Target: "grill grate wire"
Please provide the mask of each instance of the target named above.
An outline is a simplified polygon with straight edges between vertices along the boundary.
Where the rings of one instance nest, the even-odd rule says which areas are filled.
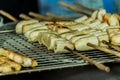
[[[57,54],[52,51],[48,51],[46,47],[42,45],[39,45],[39,43],[33,43],[27,42],[27,40],[23,35],[19,35],[14,32],[10,32],[12,33],[4,33],[0,34],[0,47],[3,47],[8,49],[11,50],[21,53],[27,56],[37,60],[38,62],[38,66],[34,68],[23,68],[21,71],[17,72],[4,73],[0,73],[0,76],[7,75],[17,74],[24,73],[28,73],[38,71],[49,70],[63,68],[69,67],[82,66],[89,65],[89,63],[81,58],[77,57],[77,56],[70,53],[67,53]],[[95,60],[100,63],[116,62],[120,62],[120,58],[117,57],[103,52],[101,51],[95,50],[91,50],[93,51],[86,51],[80,52],[83,54],[93,59],[94,60]],[[11,27],[13,30],[14,28],[15,27]],[[7,27],[9,28],[8,26],[10,26],[9,24]],[[4,30],[3,26],[2,29]],[[5,25],[5,30],[6,28],[6,27]]]

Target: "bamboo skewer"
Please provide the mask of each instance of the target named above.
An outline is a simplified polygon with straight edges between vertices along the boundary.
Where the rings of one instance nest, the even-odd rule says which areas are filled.
[[[95,61],[96,60],[91,59],[88,57],[86,57],[86,56],[79,53],[70,49],[71,48],[65,47],[65,49],[78,56],[91,63],[92,64],[94,64],[97,68],[106,72],[110,72],[110,68],[102,64]]]
[[[89,18],[90,14],[88,14],[77,9],[63,2],[59,2],[60,5],[72,10],[72,11],[85,15],[87,15]]]
[[[18,16],[21,18],[25,20],[28,20],[33,19],[27,15],[23,13],[22,13]]]
[[[102,42],[107,45],[118,51],[120,51],[120,47],[112,44],[104,40]]]
[[[19,20],[10,14],[2,10],[0,10],[0,14],[4,16],[17,23],[18,21],[19,23]]]
[[[52,20],[44,16],[34,12],[29,12],[29,15],[35,17],[35,18],[39,18],[43,20],[50,21]]]
[[[73,2],[73,4],[79,7],[91,12],[94,12],[95,10],[87,7],[83,5],[76,2]]]
[[[59,20],[72,21],[72,20],[65,18],[58,16],[55,15],[50,13],[46,13],[46,14],[48,17],[52,17],[54,19]]]
[[[72,52],[73,54],[77,55],[77,56],[82,57],[83,59],[91,63],[91,64],[94,64],[99,69],[107,72],[110,72],[110,68],[89,58],[89,57],[86,57],[86,56],[79,53],[70,49],[69,48],[65,47],[65,49],[69,50],[70,52]],[[94,48],[117,56],[120,57],[120,53],[116,51],[110,50],[106,48],[104,48],[94,45],[90,43],[87,44],[89,46],[93,47]],[[19,14],[22,15],[22,17],[20,16],[21,18],[23,18],[23,19],[33,19],[32,18],[24,14]],[[40,14],[35,13],[35,15],[34,15],[34,12],[30,12],[29,15],[31,15],[31,16],[34,15],[34,17],[38,18],[38,15],[40,16]],[[41,19],[52,21],[50,19],[43,16],[44,18]],[[13,21],[17,23],[19,20],[16,21]],[[49,15],[49,17],[51,16],[52,18],[53,16]],[[61,17],[58,16],[57,18],[59,17],[61,19]],[[31,15],[31,13],[33,14]],[[47,14],[49,14],[48,12]],[[46,18],[46,19],[44,19],[44,18]],[[62,18],[63,20],[64,18]],[[37,14],[37,15],[36,14]],[[54,18],[55,18],[55,17]],[[106,43],[107,44],[107,43]]]
[[[103,51],[110,54],[114,55],[118,57],[120,57],[120,52],[119,52],[105,48],[98,46],[95,45],[91,43],[88,43],[87,45],[94,48],[99,50],[102,51]]]

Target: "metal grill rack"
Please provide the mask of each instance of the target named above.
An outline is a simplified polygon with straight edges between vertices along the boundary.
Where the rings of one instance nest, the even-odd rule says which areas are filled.
[[[0,47],[3,47],[23,54],[37,60],[38,62],[38,66],[34,68],[23,68],[21,71],[17,72],[4,73],[0,73],[0,76],[6,75],[17,74],[24,73],[28,73],[38,71],[49,70],[62,68],[71,67],[80,66],[89,65],[89,63],[80,58],[75,55],[74,55],[71,53],[65,53],[59,54],[55,53],[52,51],[48,51],[46,47],[43,45],[39,45],[39,43],[29,43],[26,38],[22,35],[19,35],[14,32],[10,32],[12,33],[1,33],[0,36]],[[116,62],[120,62],[120,58],[117,57],[100,51],[96,50],[91,50],[93,51],[86,51],[80,52],[83,54],[99,62],[100,63]],[[9,26],[5,26],[0,29],[0,30],[4,29],[3,30],[7,28],[8,29],[10,29],[11,26],[11,29],[14,29],[14,25],[10,26],[9,24]]]

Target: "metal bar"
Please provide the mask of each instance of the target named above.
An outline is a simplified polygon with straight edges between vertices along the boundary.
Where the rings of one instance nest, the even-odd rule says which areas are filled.
[[[13,50],[19,52],[23,53],[23,54],[35,59],[38,61],[38,66],[36,68],[32,68],[22,69],[22,70],[18,72],[6,73],[5,74],[1,73],[0,76],[6,75],[19,74],[24,73],[28,73],[33,72],[46,70],[57,69],[69,67],[81,66],[90,65],[87,61],[85,61],[81,58],[79,58],[76,56],[70,53],[66,53],[60,54],[53,53],[53,51],[48,51],[46,47],[42,45],[40,45],[37,43],[31,43],[27,42],[25,37],[23,35],[19,35],[14,33],[2,33],[4,34],[0,34],[0,47],[5,47],[5,48]],[[100,63],[118,62],[120,62],[120,58],[113,55],[107,54],[104,53],[104,52],[96,50],[93,50],[89,51],[84,51],[81,53]]]

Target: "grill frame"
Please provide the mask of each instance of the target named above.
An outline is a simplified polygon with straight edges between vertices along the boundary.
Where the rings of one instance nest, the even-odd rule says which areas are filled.
[[[20,71],[13,72],[7,73],[0,73],[0,76],[11,75],[25,73],[38,72],[46,70],[49,70],[58,69],[71,67],[80,66],[91,65],[88,62],[82,59],[71,53],[63,53],[59,54],[55,53],[52,51],[48,51],[46,47],[43,45],[38,44],[40,43],[32,43],[28,42],[26,38],[22,35],[19,35],[12,31],[16,30],[15,29],[15,23],[9,23],[11,24],[7,24],[1,27],[0,28],[0,47],[1,47],[18,52],[18,53],[22,53],[22,54],[30,57],[37,60],[38,62],[38,66],[34,68],[24,68]],[[89,51],[82,51],[81,53],[93,59],[94,60],[95,60],[100,63],[112,63],[110,62],[114,63],[116,62],[118,63],[120,62],[120,58],[110,54],[105,53],[101,51],[96,50],[93,50]],[[3,32],[2,34],[2,31],[10,31],[10,33],[5,33]]]

